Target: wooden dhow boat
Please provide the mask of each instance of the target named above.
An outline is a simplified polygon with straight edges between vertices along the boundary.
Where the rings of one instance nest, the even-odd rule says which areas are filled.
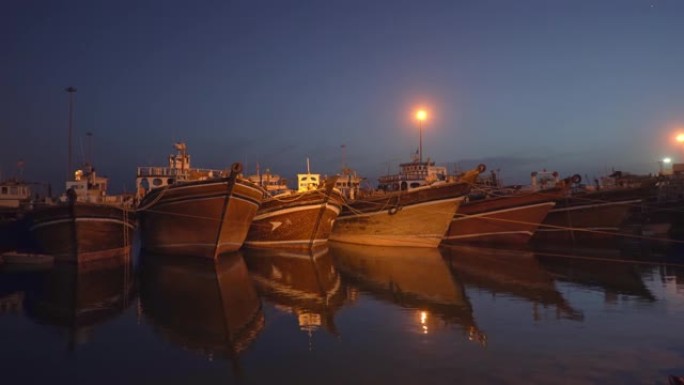
[[[652,190],[652,185],[635,188],[618,188],[589,191],[585,190],[574,192],[556,201],[556,205],[548,214],[533,236],[533,241],[584,241],[616,239],[622,232],[621,226],[634,211],[641,210],[641,204],[643,200]]]
[[[237,250],[242,246],[249,228],[265,194],[263,188],[241,177],[242,167],[241,163],[234,163],[230,170],[225,171],[190,168],[190,158],[184,143],[176,143],[178,153],[169,157],[169,167],[147,167],[138,169],[137,183],[140,200],[138,210],[141,214],[141,228],[142,248],[149,252],[170,255],[183,255],[213,259],[221,254]]]
[[[16,249],[22,247],[26,240],[26,233],[23,219],[25,215],[32,207],[32,193],[30,184],[17,177],[4,180],[0,182],[0,250],[9,249]]]
[[[437,247],[443,238],[455,213],[469,191],[477,175],[485,170],[484,164],[468,172],[459,181],[451,182],[431,172],[434,162],[416,162],[402,164],[402,174],[393,179],[383,179],[380,184],[381,189],[365,195],[361,195],[344,206],[334,225],[330,240],[347,243],[384,246]]]
[[[298,191],[291,191],[265,197],[250,227],[245,243],[246,247],[272,248],[309,248],[316,247],[326,244],[332,230],[333,224],[341,210],[343,202],[343,198],[339,190],[334,188],[335,179],[326,181],[324,185],[320,184],[320,174],[311,174],[307,159],[307,173],[298,175]],[[254,181],[262,178],[249,178]]]
[[[558,182],[556,187],[537,191],[517,191],[506,193],[496,189],[492,195],[469,200],[461,205],[455,215],[443,242],[448,244],[469,243],[526,244],[549,212],[556,204],[556,201],[566,195],[569,191],[571,183],[578,183],[581,178],[577,175]]]
[[[76,171],[73,180],[66,182],[66,193],[62,195],[56,204],[36,206],[25,215],[30,235],[40,252],[54,256],[56,261],[83,263],[95,260],[111,258],[120,254],[122,250],[130,246],[135,228],[135,217],[132,207],[132,197],[121,195],[107,195],[107,178],[96,175],[95,169],[87,163],[84,168]]]

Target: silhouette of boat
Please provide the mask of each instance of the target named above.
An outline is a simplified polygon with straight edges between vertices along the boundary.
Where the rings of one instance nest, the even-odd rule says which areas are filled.
[[[567,188],[557,187],[548,190],[528,192],[521,192],[508,195],[487,197],[483,199],[470,200],[459,207],[452,221],[443,242],[451,244],[468,243],[478,243],[523,244],[527,243],[551,209],[555,206],[557,200],[567,192]]]
[[[140,167],[137,174],[138,209],[141,213],[141,230],[142,246],[147,252],[168,255],[181,255],[214,259],[221,254],[237,250],[242,246],[249,228],[265,194],[262,188],[241,177],[242,164],[234,163],[229,171],[197,169],[190,168],[190,158],[184,143],[176,143],[178,153],[169,157],[169,167]]]
[[[298,190],[265,197],[249,229],[245,245],[249,247],[308,248],[319,246],[326,244],[332,230],[333,224],[342,209],[343,198],[339,190],[334,188],[335,181],[334,177],[321,186],[319,174],[311,174],[307,163],[307,173],[298,174]]]
[[[26,221],[30,235],[40,252],[54,256],[56,261],[80,263],[115,257],[131,244],[136,218],[130,206],[132,202],[131,197],[120,195],[107,195],[107,178],[97,176],[94,168],[86,163],[84,168],[75,172],[73,180],[66,182],[67,191],[56,204],[38,206],[26,213]]]
[[[384,189],[361,195],[344,206],[334,225],[330,240],[347,243],[384,246],[437,247],[442,240],[456,211],[468,192],[476,176],[486,168],[482,165],[471,171],[459,181],[451,182],[435,177],[431,179],[427,178],[430,162],[417,162],[402,164],[402,173],[396,176],[396,191],[394,188],[395,184],[385,180]]]
[[[650,191],[650,187],[642,188],[619,188],[607,190],[578,192],[557,201],[555,206],[548,214],[533,236],[533,241],[568,241],[597,240],[602,241],[614,239],[621,233],[621,227],[633,210],[638,209],[645,195]]]

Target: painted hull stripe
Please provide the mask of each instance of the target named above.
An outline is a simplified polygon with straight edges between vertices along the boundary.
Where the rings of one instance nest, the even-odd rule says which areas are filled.
[[[281,245],[304,244],[309,244],[311,240],[307,239],[300,240],[295,240],[273,241],[245,241],[245,245],[251,246],[270,245]],[[324,238],[325,239],[315,239],[312,243],[317,244],[325,243],[329,240]]]
[[[409,210],[417,208],[441,204],[454,202],[461,201],[465,198],[462,196],[460,197],[441,200],[436,200],[410,205],[405,206],[401,206],[401,210]],[[353,218],[373,216],[376,215],[388,214],[388,210],[393,206],[389,206],[382,210],[375,211],[367,213],[363,213],[346,215],[340,215],[337,220],[340,221]],[[402,211],[399,211],[396,215],[400,215]]]
[[[122,220],[115,219],[95,218],[76,218],[76,223],[91,222],[110,223],[114,223],[122,226],[126,226],[132,229],[136,227],[130,223],[126,223]],[[30,227],[31,231],[42,227],[55,225],[65,223],[70,223],[73,221],[70,217],[65,219],[62,219],[45,222],[40,223]]]
[[[521,234],[529,236],[533,236],[533,232],[529,231],[500,231],[502,232],[497,232],[481,233],[465,235],[447,236],[443,238],[449,240],[457,239],[461,239],[481,237],[507,235],[512,235]]]
[[[471,218],[486,216],[494,215],[509,212],[520,211],[532,208],[547,206],[554,206],[556,202],[545,202],[547,203],[536,204],[525,206],[505,209],[494,211],[490,211],[482,213],[476,214],[464,214],[457,212],[454,217],[453,221],[456,221]]]
[[[278,210],[271,212],[262,214],[255,216],[253,220],[256,221],[280,215],[296,212],[308,210],[319,210],[324,205],[320,204],[316,204],[310,205]],[[340,214],[340,209],[333,205],[326,204],[326,209],[332,211],[336,214]]]
[[[198,188],[210,186],[227,185],[227,179],[223,179],[225,180],[220,180],[215,182],[207,183],[200,183],[190,182],[186,185],[182,182],[177,185],[170,185],[169,190],[175,191],[187,189],[192,188]],[[238,181],[235,184],[241,187],[246,188],[252,190],[256,192],[260,195],[263,194],[263,191],[247,184],[242,183]],[[155,189],[151,191],[155,191]]]
[[[200,247],[213,248],[217,246],[216,244],[212,243],[183,243],[179,244],[165,244],[149,245],[146,247],[159,248],[171,248],[192,247]],[[217,247],[228,246],[241,246],[241,243],[235,242],[225,242],[223,243],[219,243]]]
[[[619,231],[619,228],[613,227],[593,227],[591,228],[583,228],[561,229],[539,229],[536,231],[541,232],[563,232],[578,231],[582,232],[601,231]]]
[[[550,213],[572,211],[597,208],[604,207],[623,205],[627,205],[639,203],[643,200],[639,200],[635,200],[615,202],[602,203],[598,204],[585,205],[575,206],[563,208],[556,208],[551,210]]]
[[[286,258],[303,259],[309,260],[313,257],[314,260],[319,259],[323,256],[327,254],[330,250],[326,247],[321,247],[316,249],[302,250],[301,252],[297,252],[297,249],[278,249],[275,255],[278,257]],[[250,250],[265,250],[267,254],[265,255],[260,255],[258,252],[256,253],[249,254],[249,258],[273,258],[273,251],[269,248],[264,248],[260,249],[255,247]],[[313,253],[310,252],[313,250]]]
[[[170,201],[166,201],[162,200],[153,206],[162,206],[173,205],[192,202],[196,202],[210,200],[218,200],[216,199],[224,200],[227,194],[222,194],[216,196],[201,198],[191,198],[179,200]],[[260,203],[234,195],[229,198],[229,201],[234,199],[246,202],[255,206],[258,208],[260,205]]]

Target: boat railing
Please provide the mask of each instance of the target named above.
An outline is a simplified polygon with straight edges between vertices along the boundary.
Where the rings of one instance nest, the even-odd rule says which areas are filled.
[[[172,177],[176,178],[181,177],[187,177],[194,174],[205,175],[209,177],[218,177],[225,173],[225,170],[207,169],[195,168],[187,169],[183,169],[164,167],[137,167],[137,177]]]

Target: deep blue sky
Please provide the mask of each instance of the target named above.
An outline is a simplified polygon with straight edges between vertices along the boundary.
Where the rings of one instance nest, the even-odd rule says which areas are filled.
[[[418,106],[425,106],[431,113],[423,132],[423,152],[441,164],[466,168],[480,162],[499,169],[506,182],[526,182],[528,173],[545,167],[566,174],[599,175],[614,167],[625,171],[655,172],[658,159],[667,155],[684,162],[684,147],[673,144],[674,131],[684,127],[684,0],[599,0],[293,1],[120,1],[53,1],[10,0],[3,3],[0,19],[2,54],[0,62],[1,139],[0,163],[4,177],[14,174],[16,161],[24,158],[26,179],[52,182],[55,191],[61,191],[66,170],[68,99],[64,87],[77,86],[74,129],[75,159],[82,159],[80,142],[86,132],[94,134],[95,164],[99,171],[110,176],[113,192],[132,188],[137,165],[164,165],[175,141],[186,141],[195,167],[222,168],[239,159],[253,172],[257,162],[292,181],[310,156],[313,171],[330,174],[340,170],[342,144],[346,144],[347,163],[372,179],[408,159],[418,146],[418,130],[412,114]]]

